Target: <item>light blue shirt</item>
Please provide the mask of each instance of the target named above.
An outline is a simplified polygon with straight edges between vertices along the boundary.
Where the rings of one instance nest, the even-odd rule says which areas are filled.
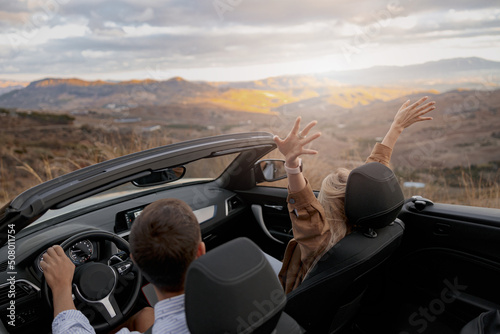
[[[155,321],[152,330],[153,334],[167,333],[178,334],[189,334],[185,316],[184,295],[180,295],[172,298],[159,301],[154,307]],[[58,314],[54,319],[52,325],[52,330],[53,334],[86,334],[90,333],[95,334],[94,330],[85,316],[79,310],[67,310]],[[128,328],[123,328],[116,334],[140,334],[136,331],[131,332]]]

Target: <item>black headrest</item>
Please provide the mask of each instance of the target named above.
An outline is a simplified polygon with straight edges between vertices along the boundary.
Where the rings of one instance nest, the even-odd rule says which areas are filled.
[[[186,279],[185,300],[186,318],[189,330],[192,334],[203,333],[272,333],[286,304],[286,297],[274,271],[262,252],[253,242],[245,238],[238,238],[216,248],[194,261],[188,269]]]
[[[368,228],[381,228],[391,223],[397,216],[404,202],[404,196],[397,180],[391,169],[380,163],[376,162],[372,162],[353,169],[348,178],[346,186],[345,207],[346,216],[350,224]]]

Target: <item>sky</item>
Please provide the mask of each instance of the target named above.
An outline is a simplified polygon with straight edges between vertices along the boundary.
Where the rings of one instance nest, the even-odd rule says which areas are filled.
[[[394,65],[401,66],[457,57],[479,57],[500,62],[500,0],[228,0],[173,0],[169,1],[149,0],[0,0],[0,80],[33,81],[48,77],[69,78],[75,77],[87,80],[121,80],[143,79],[166,80],[177,75],[188,80],[221,81],[247,81],[288,74],[300,74],[359,69],[382,65]]]

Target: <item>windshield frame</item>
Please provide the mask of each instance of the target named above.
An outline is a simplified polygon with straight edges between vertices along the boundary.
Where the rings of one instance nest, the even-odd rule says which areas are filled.
[[[276,148],[272,134],[265,132],[247,132],[202,138],[176,143],[130,154],[83,168],[48,181],[27,190],[15,198],[4,211],[0,217],[0,242],[3,246],[7,241],[7,231],[10,224],[15,224],[17,233],[44,214],[47,210],[66,206],[80,199],[105,190],[148,174],[152,171],[170,166],[175,166],[217,154],[221,155],[255,149],[257,158]],[[220,185],[233,185],[230,175],[224,176],[233,172],[235,168],[229,166],[227,171],[221,175]],[[238,158],[234,160],[237,165],[241,162]],[[245,154],[248,160],[249,154]]]

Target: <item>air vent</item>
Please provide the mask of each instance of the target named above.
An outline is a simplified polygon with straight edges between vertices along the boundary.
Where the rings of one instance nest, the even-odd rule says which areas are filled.
[[[243,201],[238,197],[237,196],[233,196],[226,201],[226,213],[228,214],[235,210],[236,210],[243,207],[244,205]]]
[[[30,283],[24,280],[20,280],[15,282],[15,300],[18,300],[29,295],[36,294],[39,289]],[[0,286],[0,305],[4,305],[9,303],[12,298],[8,296],[11,291],[10,288],[11,286],[9,282]]]

